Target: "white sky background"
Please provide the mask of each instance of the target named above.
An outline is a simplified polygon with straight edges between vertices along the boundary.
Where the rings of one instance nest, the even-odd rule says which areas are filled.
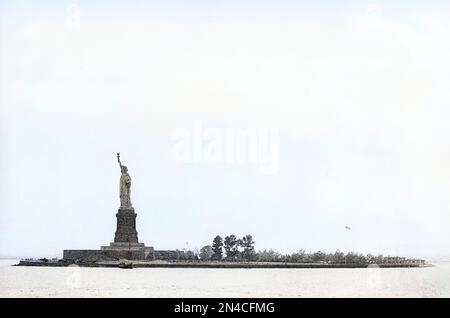
[[[158,249],[193,248],[209,244],[216,234],[254,235],[257,249],[272,248],[284,253],[300,249],[330,251],[340,250],[423,257],[450,256],[450,5],[436,1],[425,4],[398,1],[380,2],[349,1],[319,6],[292,2],[209,2],[207,6],[195,1],[188,5],[178,0],[169,5],[156,1],[145,5],[139,2],[57,1],[40,5],[24,1],[1,1],[0,10],[0,256],[61,256],[64,248],[95,249],[114,240],[120,171],[115,156],[119,151],[132,176],[132,201],[138,215],[139,240]],[[172,134],[176,128],[191,128],[198,119],[208,127],[279,128],[279,171],[275,174],[263,174],[252,164],[180,164],[171,160]]]

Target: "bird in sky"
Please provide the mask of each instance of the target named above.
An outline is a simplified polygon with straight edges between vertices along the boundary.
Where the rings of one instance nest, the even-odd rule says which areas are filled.
[[[348,230],[351,230],[351,228],[347,226],[344,227]]]

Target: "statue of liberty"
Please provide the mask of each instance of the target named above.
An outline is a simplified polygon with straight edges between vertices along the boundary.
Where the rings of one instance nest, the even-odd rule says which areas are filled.
[[[120,159],[120,153],[117,153],[117,156],[118,162],[120,166],[121,171],[120,186],[120,208],[132,208],[132,206],[130,198],[131,178],[129,174],[128,175],[128,170],[126,166],[122,165]]]

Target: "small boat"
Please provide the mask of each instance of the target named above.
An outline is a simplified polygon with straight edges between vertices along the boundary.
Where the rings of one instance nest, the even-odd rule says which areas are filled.
[[[119,268],[128,269],[132,269],[133,267],[133,263],[129,261],[122,261],[120,262],[119,262],[118,266]]]

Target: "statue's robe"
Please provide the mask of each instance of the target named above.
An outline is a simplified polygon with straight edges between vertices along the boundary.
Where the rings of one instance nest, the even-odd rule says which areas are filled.
[[[120,198],[121,206],[122,208],[131,207],[130,193],[131,183],[131,178],[128,173],[122,173],[120,180]]]

